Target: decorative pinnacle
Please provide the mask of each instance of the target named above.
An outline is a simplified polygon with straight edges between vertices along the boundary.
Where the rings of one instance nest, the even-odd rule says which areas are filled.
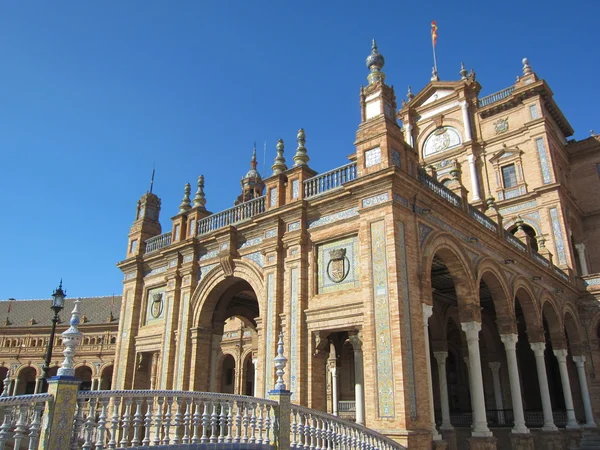
[[[366,64],[367,68],[371,71],[367,78],[370,85],[378,81],[383,82],[385,78],[385,74],[380,70],[384,67],[385,61],[383,55],[379,54],[377,44],[374,38],[372,41],[372,50],[370,55],[366,59]]]
[[[205,208],[206,201],[204,191],[204,177],[205,176],[201,175],[198,178],[197,185],[197,189],[193,202],[193,207]]]
[[[184,194],[183,198],[179,207],[179,213],[183,213],[187,211],[191,208],[190,197],[191,187],[189,183],[186,183],[184,189]]]
[[[253,152],[250,164],[251,168],[252,169],[256,170],[257,165],[256,152],[256,142],[254,142],[253,148]]]
[[[288,361],[284,354],[283,332],[280,332],[279,337],[277,348],[277,355],[274,360],[274,365],[277,369],[276,373],[278,377],[274,389],[277,390],[286,390],[286,386],[282,376],[286,373],[284,370]]]
[[[524,76],[531,75],[533,72],[527,58],[523,58],[522,60],[523,66],[523,74]]]
[[[467,79],[467,75],[468,73],[463,62],[461,62],[461,69],[459,72],[459,73],[461,76],[461,80],[465,80]]]
[[[294,167],[299,166],[307,166],[309,159],[305,146],[305,132],[303,128],[298,131],[297,138],[298,146],[295,154],[293,158],[294,162]]]
[[[284,152],[284,141],[281,139],[279,139],[277,145],[277,155],[275,159],[272,167],[273,171],[273,176],[283,172],[288,169],[287,168],[283,154]]]
[[[413,94],[411,86],[409,84],[406,98],[407,96],[408,101],[410,101],[414,98],[414,94]]]
[[[522,230],[522,229],[524,222],[520,215],[517,215],[517,217],[515,221],[515,225],[517,226],[518,230]]]
[[[74,377],[75,373],[73,356],[75,356],[77,346],[81,341],[83,334],[79,331],[78,327],[80,323],[80,314],[79,307],[80,301],[77,297],[74,301],[74,309],[73,309],[70,321],[70,327],[61,335],[65,349],[63,352],[65,359],[62,364],[57,373],[58,377]]]

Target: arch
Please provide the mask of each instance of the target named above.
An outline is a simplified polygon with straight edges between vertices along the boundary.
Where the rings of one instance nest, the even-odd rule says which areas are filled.
[[[563,318],[564,327],[566,336],[573,355],[582,355],[584,350],[583,349],[584,340],[582,331],[580,327],[577,314],[571,306],[568,303],[565,307]]]
[[[232,276],[226,276],[222,267],[218,266],[212,270],[201,280],[193,294],[190,302],[191,312],[193,323],[200,327],[210,327],[211,325],[213,312],[223,292],[241,280],[246,281],[253,290],[256,295],[260,313],[266,311],[266,302],[265,289],[262,270],[255,262],[239,259],[234,260],[234,267]]]
[[[566,348],[566,341],[564,333],[564,325],[561,319],[561,315],[558,313],[559,309],[555,304],[554,298],[550,296],[547,292],[544,292],[541,297],[541,302],[542,318],[547,324],[552,346],[554,350]]]
[[[92,386],[92,379],[93,369],[85,363],[75,365],[75,377],[81,380],[79,389],[83,391],[84,390],[90,390]]]
[[[30,364],[23,364],[16,369],[15,373],[15,377],[21,377],[22,372],[31,369],[35,372],[35,376],[40,376],[41,374],[37,366]]]
[[[480,293],[480,285],[482,281],[486,284],[492,296],[495,311],[498,318],[514,319],[514,303],[510,301],[510,289],[507,283],[502,269],[498,262],[488,256],[480,261],[477,267],[477,275],[475,287],[478,296]]]
[[[433,132],[440,128],[452,128],[457,131],[460,138],[460,142],[458,146],[451,147],[454,149],[463,144],[465,132],[464,125],[461,120],[458,120],[451,117],[444,117],[443,123],[440,127],[435,121],[430,122],[418,135],[415,141],[417,150],[423,158],[435,157],[446,152],[444,151],[438,152],[425,156],[424,151],[424,147],[427,140]]]
[[[233,394],[237,388],[236,383],[235,377],[236,367],[236,359],[231,353],[227,353],[222,355],[219,362],[219,366],[221,369],[221,386],[220,392]]]
[[[518,302],[523,313],[527,332],[530,342],[544,342],[541,310],[535,299],[534,291],[528,279],[522,276],[518,276],[513,282],[513,306],[516,316],[516,304]]]
[[[110,390],[112,385],[112,381],[114,373],[114,366],[111,362],[103,366],[99,371],[100,377],[100,383],[99,390]]]
[[[544,234],[542,230],[541,226],[538,221],[528,216],[522,216],[521,218],[523,221],[523,225],[527,225],[531,227],[535,232],[536,236],[543,236]],[[514,227],[517,218],[515,217],[503,223],[504,228],[508,231]]]

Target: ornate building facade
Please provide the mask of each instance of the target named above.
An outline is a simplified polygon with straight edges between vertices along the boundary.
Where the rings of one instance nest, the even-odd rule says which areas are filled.
[[[600,136],[571,142],[572,128],[556,104],[548,84],[537,76],[526,59],[515,84],[484,98],[474,72],[462,68],[456,81],[440,81],[435,73],[427,86],[397,105],[395,91],[385,82],[384,61],[375,44],[367,59],[368,85],[360,90],[360,120],[355,141],[356,150],[346,164],[320,175],[310,168],[304,129],[299,130],[293,157],[286,160],[283,140],[278,141],[271,174],[263,178],[258,172],[255,151],[233,208],[216,213],[207,211],[203,176],[199,177],[194,197],[189,183],[169,231],[164,234],[159,218],[161,201],[152,191],[141,196],[129,234],[126,258],[117,265],[125,273],[112,389],[172,389],[227,392],[265,396],[274,384],[277,335],[283,331],[288,365],[285,376],[294,402],[342,416],[382,431],[413,449],[446,448],[566,448],[581,438],[583,428],[595,429],[600,415],[600,382],[594,375],[600,364],[600,274],[599,237]]]

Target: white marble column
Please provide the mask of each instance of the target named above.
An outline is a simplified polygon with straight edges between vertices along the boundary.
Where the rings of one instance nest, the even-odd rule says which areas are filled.
[[[409,145],[414,148],[414,142],[412,134],[412,125],[411,123],[408,123],[404,124],[405,131],[406,135],[405,133],[406,140]]]
[[[433,353],[437,361],[439,384],[440,398],[442,417],[442,424],[440,428],[442,430],[449,430],[453,429],[450,418],[449,397],[447,383],[447,376],[446,363],[448,352],[444,351],[438,351]]]
[[[596,423],[595,423],[592,410],[590,397],[585,369],[585,365],[586,357],[582,355],[580,356],[573,356],[573,360],[576,364],[580,386],[582,399],[583,401],[586,419],[586,423],[584,426],[587,428],[596,428]]]
[[[468,103],[465,101],[460,102],[460,103],[463,121],[464,125],[465,136],[465,142],[471,141],[472,140],[471,129],[470,121],[468,111]]]
[[[549,391],[546,369],[544,354],[545,348],[546,346],[544,342],[530,343],[535,356],[537,372],[543,411],[544,420],[544,424],[542,428],[543,431],[556,431],[557,427],[554,423],[550,396]]]
[[[471,182],[472,190],[472,201],[477,201],[481,200],[478,173],[477,175],[476,159],[475,155],[471,154],[467,156],[467,158],[469,165]]]
[[[582,243],[578,243],[580,244],[575,244],[575,249],[576,247],[578,257],[581,269],[581,276],[587,276],[589,273],[585,256],[585,245]]]
[[[258,378],[258,369],[257,367],[258,363],[258,359],[253,357],[252,362],[254,369],[253,389],[253,396],[256,396],[257,391],[256,390],[258,383],[257,384]]]
[[[34,390],[34,393],[40,393],[40,391],[42,384],[42,380],[40,377],[36,377],[36,382]]]
[[[473,418],[472,437],[488,437],[492,436],[487,424],[483,382],[479,344],[479,334],[482,324],[473,320],[472,322],[465,322],[461,323],[461,329],[465,332],[468,346],[471,396],[473,413]]]
[[[553,351],[558,361],[559,368],[565,403],[567,415],[567,423],[566,428],[572,429],[576,429],[580,428],[575,417],[574,407],[567,365],[567,359],[568,349],[558,349]]]
[[[500,337],[505,347],[510,386],[514,420],[514,426],[511,433],[529,433],[529,429],[526,427],[525,422],[519,373],[516,352],[516,343],[518,340],[518,335],[516,334],[501,334]]]
[[[359,335],[350,335],[349,339],[353,346],[354,352],[355,378],[355,399],[356,419],[356,423],[363,425],[365,424],[364,401],[364,378],[363,361],[362,342],[358,336]]]
[[[338,386],[337,367],[331,365],[329,369],[331,374],[332,380],[332,401],[333,415],[338,416],[338,401],[339,403],[338,394]]]
[[[17,376],[14,380],[12,395],[13,396],[17,395],[17,391],[19,383],[19,379]]]
[[[493,385],[494,389],[494,394],[495,404],[497,411],[497,415],[499,424],[502,425],[504,424],[504,413],[502,410],[504,409],[503,402],[501,385],[499,371],[500,371],[501,363],[497,361],[489,362],[488,364],[492,372]]]
[[[432,373],[430,355],[429,326],[428,322],[433,313],[433,306],[422,303],[423,315],[424,340],[425,344],[425,356],[427,371],[428,390],[429,396],[430,420],[430,424],[433,440],[441,440],[442,438],[436,429],[434,405],[432,379]]]

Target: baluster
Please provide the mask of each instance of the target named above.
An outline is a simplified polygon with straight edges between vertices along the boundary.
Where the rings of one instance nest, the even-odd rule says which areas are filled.
[[[157,397],[157,407],[155,417],[155,435],[152,441],[155,446],[160,445],[161,443],[161,432],[163,421],[163,411],[164,397]]]
[[[244,404],[244,412],[242,420],[243,424],[243,429],[241,442],[243,443],[247,443],[248,441],[248,427],[249,423],[248,410],[248,404]]]
[[[106,425],[107,413],[107,409],[110,398],[102,398],[98,400],[101,404],[101,410],[100,415],[98,420],[97,433],[97,437],[95,445],[96,450],[104,450],[104,445],[105,437],[107,429]]]
[[[321,450],[321,448],[324,448],[323,443],[323,421],[319,417],[315,417],[315,423],[316,447],[314,447],[318,450]]]
[[[74,427],[70,447],[71,450],[76,450],[79,448],[78,441],[81,436],[83,423],[84,421],[83,417],[84,413],[85,402],[85,398],[77,398],[77,410],[76,417],[74,423]],[[43,408],[43,405],[40,405],[40,408]],[[32,447],[35,449],[36,447]]]
[[[218,442],[221,443],[225,442],[226,429],[227,419],[227,402],[222,402],[220,403],[221,409],[219,419],[220,434],[219,435]]]
[[[166,413],[164,417],[164,436],[161,443],[167,445],[171,442],[170,436],[170,432],[172,416],[172,411],[173,397],[167,397]]]
[[[250,405],[250,424],[249,426],[250,430],[249,443],[253,444],[257,441],[255,440],[256,428],[256,404],[252,403]]]
[[[297,415],[298,415],[296,410],[292,410],[291,413],[291,420],[290,429],[291,433],[290,440],[290,445],[293,449],[298,447],[297,442]]]
[[[263,416],[264,405],[262,404],[257,404],[258,414],[257,419],[257,423],[258,437],[255,442],[258,444],[262,444],[263,436],[263,425],[264,421]]]
[[[19,450],[21,442],[25,436],[27,430],[26,409],[26,405],[19,405],[16,409],[18,417],[17,423],[16,423],[14,431],[14,448]]]
[[[134,435],[131,442],[132,446],[139,446],[141,442],[140,437],[141,439],[141,430],[143,421],[142,406],[143,402],[143,398],[136,398],[136,409],[133,420]],[[127,440],[123,441],[123,438],[120,443],[123,447],[127,445]]]
[[[41,423],[41,414],[44,404],[42,403],[35,403],[33,406],[33,417],[29,429],[30,429],[29,438],[29,445],[28,450],[36,450],[38,447],[38,440],[40,435]]]
[[[190,444],[190,433],[189,433],[191,426],[191,418],[192,416],[191,411],[191,407],[194,401],[190,398],[185,398],[186,407],[185,412],[183,418],[183,433],[182,444]]]
[[[4,449],[5,444],[8,439],[9,435],[10,424],[9,422],[10,408],[6,407],[0,407],[0,412],[3,416],[3,422],[0,428],[0,450]]]
[[[127,397],[124,402],[125,406],[125,409],[122,421],[122,426],[121,439],[118,444],[122,447],[126,447],[128,443],[129,439],[129,432],[131,425],[131,409],[133,398]]]
[[[224,442],[230,443],[232,442],[232,438],[233,418],[233,410],[234,402],[232,401],[228,401],[227,404],[227,434],[226,441]]]
[[[85,439],[84,443],[82,447],[83,450],[91,450],[92,446],[92,437],[94,429],[95,423],[94,419],[96,412],[96,407],[98,400],[97,398],[93,398],[89,400],[89,405],[88,416],[85,422],[84,429],[85,427]]]
[[[176,407],[176,411],[174,417],[174,424],[175,430],[173,440],[173,444],[181,444],[180,432],[181,434],[182,419],[181,408],[183,401],[182,397],[175,397]]]
[[[271,418],[272,410],[271,405],[266,405],[266,415],[264,423],[265,423],[265,430],[266,434],[263,440],[263,445],[270,445],[271,438],[270,437],[271,429],[273,432],[273,436],[275,440],[275,420]]]
[[[200,443],[199,433],[199,429],[201,421],[200,406],[202,402],[198,399],[194,399],[194,405],[195,405],[193,417],[193,430],[192,443]]]
[[[307,414],[305,414],[304,419],[304,424],[305,444],[305,448],[310,448],[311,446],[311,428],[309,422],[310,416]]]
[[[201,443],[207,443],[208,441],[207,433],[209,424],[210,423],[208,410],[209,404],[208,406],[208,401],[204,400],[204,410],[202,416],[202,432]]]
[[[121,402],[121,398],[116,396],[113,400],[113,412],[110,423],[110,437],[109,441],[107,445],[108,449],[115,449],[117,442],[117,435],[119,428],[120,417],[119,416],[120,413],[119,410]]]
[[[144,437],[142,441],[142,445],[149,446],[150,442],[150,436],[152,421],[152,401],[151,397],[146,399],[147,410],[144,419]]]
[[[217,441],[217,434],[218,416],[219,418],[217,411],[218,402],[214,401],[211,402],[212,406],[212,412],[210,416],[211,433],[209,441],[211,443],[216,443]]]
[[[237,405],[236,414],[236,429],[234,441],[236,443],[240,443],[241,441],[241,428],[242,420],[241,411],[240,400],[236,400],[236,407]]]

